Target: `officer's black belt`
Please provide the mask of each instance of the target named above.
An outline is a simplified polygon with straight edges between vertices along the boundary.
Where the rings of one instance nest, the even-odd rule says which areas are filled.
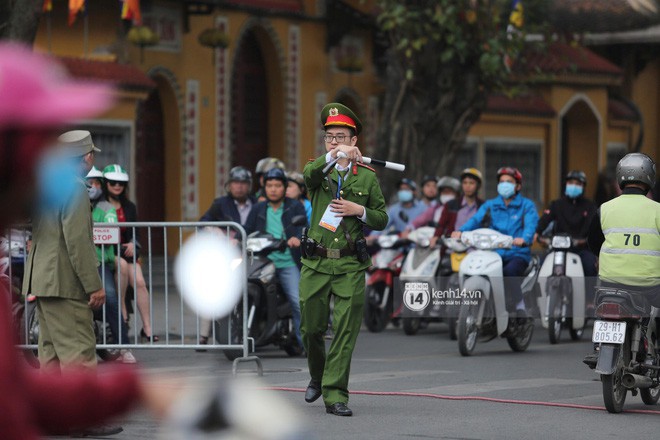
[[[357,254],[348,247],[340,249],[329,249],[319,245],[317,245],[314,252],[315,255],[323,258],[336,259],[347,256],[353,256]]]

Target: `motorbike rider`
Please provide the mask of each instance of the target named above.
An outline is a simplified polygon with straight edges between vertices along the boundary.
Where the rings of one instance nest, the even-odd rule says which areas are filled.
[[[435,205],[437,203],[439,190],[437,185],[439,180],[439,176],[425,175],[421,182],[421,196],[420,200],[428,207]]]
[[[456,199],[460,192],[461,184],[458,179],[450,176],[444,176],[438,180],[437,187],[440,194],[438,203],[428,207],[424,212],[412,220],[400,236],[405,239],[410,231],[429,224],[437,225],[441,217],[445,207],[449,202]]]
[[[288,180],[284,171],[279,168],[273,168],[264,175],[264,189],[267,200],[256,204],[250,213],[245,228],[248,234],[257,231],[271,234],[275,238],[286,239],[288,248],[283,251],[271,252],[267,257],[275,264],[276,274],[292,308],[293,321],[296,337],[300,347],[303,347],[300,332],[300,305],[299,300],[300,262],[301,257],[300,248],[300,241],[302,234],[302,226],[296,226],[292,224],[294,217],[299,216],[306,217],[304,206],[298,201],[285,196]]]
[[[311,219],[312,206],[311,203],[307,197],[307,192],[303,174],[296,171],[292,171],[288,173],[288,184],[286,192],[286,197],[297,200],[304,205],[307,218],[307,225],[309,226]]]
[[[231,169],[229,175],[229,180],[227,184],[227,195],[215,199],[209,208],[201,217],[199,221],[232,221],[244,225],[252,207],[256,202],[256,198],[250,195],[252,184],[252,175],[250,171],[244,167],[240,166],[236,166]]]
[[[450,236],[453,231],[461,227],[473,216],[484,202],[477,195],[483,180],[482,174],[477,168],[465,168],[460,175],[461,188],[463,195],[447,202],[439,221],[434,236],[431,240],[431,245],[435,246],[439,237],[446,236]]]
[[[599,255],[598,266],[598,276],[600,285],[628,286],[644,294],[654,307],[660,307],[660,277],[658,271],[660,264],[660,204],[645,196],[654,187],[656,180],[656,164],[650,157],[642,153],[629,153],[620,160],[616,169],[616,179],[622,191],[621,195],[603,204],[595,214],[589,229],[588,244],[591,250]],[[585,357],[584,363],[596,363],[597,353]],[[660,319],[656,318],[656,324],[660,325]]]
[[[568,233],[572,239],[573,244],[570,250],[580,256],[584,273],[587,283],[586,292],[588,305],[593,299],[593,286],[591,282],[597,276],[596,257],[589,249],[586,240],[592,220],[596,212],[597,208],[595,204],[584,196],[584,190],[587,184],[586,174],[579,170],[573,170],[566,175],[564,196],[551,202],[549,208],[544,211],[537,226],[538,241],[547,245],[547,240],[542,237],[543,233],[553,221],[554,229],[551,233]]]
[[[123,345],[129,345],[128,326],[124,319],[119,319],[119,298],[115,283],[115,277],[114,273],[116,258],[114,246],[104,246],[96,245],[97,258],[100,264],[98,269],[106,291],[106,314],[105,318],[116,341]],[[95,223],[118,223],[115,207],[105,199],[102,188],[104,180],[103,172],[93,166],[86,177],[92,212],[92,218]],[[120,357],[121,362],[129,364],[136,363],[136,359],[129,349],[121,349]],[[96,317],[102,318],[102,308],[94,311]]]
[[[387,210],[388,217],[388,221],[387,225],[383,231],[372,231],[366,239],[369,244],[373,243],[382,232],[403,232],[412,220],[416,218],[424,212],[427,208],[425,204],[415,198],[415,193],[417,189],[416,183],[411,178],[403,178],[397,183],[398,193],[397,191],[398,202],[390,205]]]
[[[267,157],[258,161],[258,162],[255,168],[255,172],[259,185],[259,187],[254,196],[259,202],[266,200],[265,192],[264,187],[265,183],[263,179],[265,174],[269,171],[274,168],[278,168],[285,171],[285,164],[280,160],[276,158],[272,157]]]
[[[497,190],[499,195],[495,198],[487,200],[471,218],[461,227],[452,233],[452,238],[460,238],[462,232],[471,231],[480,227],[489,227],[501,233],[513,236],[513,247],[509,249],[499,249],[495,250],[502,258],[504,282],[507,295],[507,310],[511,311],[515,310],[518,318],[523,319],[527,318],[521,287],[521,279],[531,259],[531,251],[529,246],[532,242],[539,218],[533,201],[520,195],[523,177],[518,169],[511,167],[503,167],[497,170],[498,185]]]
[[[250,194],[252,186],[252,174],[247,168],[240,166],[236,166],[231,169],[229,173],[229,180],[226,185],[227,195],[215,199],[207,211],[201,216],[200,221],[230,221],[238,223],[245,227],[248,216],[256,202],[256,198]],[[211,321],[204,319],[200,319],[200,329],[199,344],[203,345],[207,345],[211,328]]]

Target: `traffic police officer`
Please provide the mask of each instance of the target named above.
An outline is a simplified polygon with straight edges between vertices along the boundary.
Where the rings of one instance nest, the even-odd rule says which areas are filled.
[[[656,166],[650,157],[642,153],[630,153],[619,161],[616,171],[617,182],[624,193],[601,206],[599,212],[591,225],[588,242],[594,253],[599,253],[599,277],[601,281],[639,287],[656,288],[660,286],[659,270],[660,266],[660,204],[645,196],[655,186]]]
[[[303,253],[300,286],[301,322],[301,334],[307,354],[311,380],[305,394],[305,400],[310,403],[322,396],[328,413],[340,416],[351,416],[352,412],[346,405],[348,401],[348,383],[352,353],[361,324],[365,294],[365,271],[371,264],[363,234],[364,225],[373,230],[383,230],[388,220],[384,198],[374,170],[361,163],[362,155],[356,145],[362,124],[350,109],[340,103],[329,103],[321,111],[321,122],[325,129],[324,140],[327,154],[310,161],[304,168],[304,176],[312,206],[311,226],[303,241]],[[334,337],[326,355],[324,336],[328,326],[330,295],[334,295],[333,327]],[[345,154],[328,173],[324,173],[327,164],[337,159],[339,151]]]
[[[655,186],[656,172],[656,165],[650,157],[641,153],[629,153],[619,161],[616,170],[616,177],[618,185],[623,191],[621,195],[601,205],[591,224],[588,237],[588,245],[594,253],[599,255],[598,274],[600,283],[604,285],[623,285],[632,287],[639,292],[643,292],[652,305],[660,308],[660,204],[645,196]],[[598,358],[598,352],[586,355],[583,362],[591,368],[595,368]],[[656,325],[660,325],[660,318],[656,318]]]

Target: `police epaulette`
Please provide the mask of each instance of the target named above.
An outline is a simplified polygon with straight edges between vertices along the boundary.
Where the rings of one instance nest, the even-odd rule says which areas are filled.
[[[359,162],[357,162],[357,165],[368,169],[374,172],[376,172],[377,171],[373,168],[363,163]]]

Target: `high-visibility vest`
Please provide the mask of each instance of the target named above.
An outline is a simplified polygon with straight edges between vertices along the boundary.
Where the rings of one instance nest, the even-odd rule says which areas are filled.
[[[624,194],[600,206],[600,213],[601,225],[605,239],[600,251],[599,260],[599,277],[606,281],[634,286],[651,286],[660,285],[660,204],[642,195]]]

